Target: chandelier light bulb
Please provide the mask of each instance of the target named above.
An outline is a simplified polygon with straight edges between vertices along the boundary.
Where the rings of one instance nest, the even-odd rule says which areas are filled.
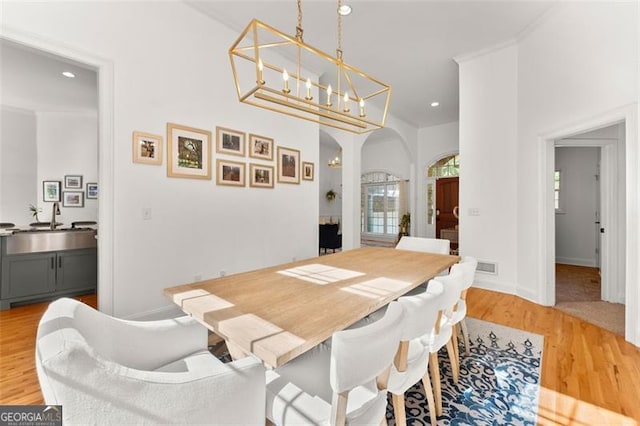
[[[332,92],[332,88],[330,84],[329,84],[327,88],[327,100],[326,105],[329,107],[333,106],[332,105],[331,100]]]
[[[311,89],[312,85],[310,79],[311,78],[307,78],[306,84],[306,88],[307,90],[305,99],[308,101],[312,100],[313,98],[311,94]]]
[[[265,84],[265,81],[263,79],[263,67],[264,69],[263,63],[261,59],[259,59],[258,64],[258,84],[263,85]]]
[[[362,97],[359,102],[360,112],[359,116],[361,117],[365,117],[366,116],[364,106],[364,100]]]
[[[288,86],[289,75],[285,68],[283,71],[283,77],[284,85],[283,92],[286,94],[290,93],[289,84]]]
[[[349,105],[349,99],[348,92],[345,92],[343,97],[344,103],[344,107],[343,112],[347,113],[350,112]]]

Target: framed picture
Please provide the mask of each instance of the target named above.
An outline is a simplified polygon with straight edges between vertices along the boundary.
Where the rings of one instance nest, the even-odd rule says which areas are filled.
[[[250,168],[249,183],[251,187],[264,188],[274,188],[274,169],[272,166],[268,166],[257,164],[250,163]]]
[[[62,194],[62,203],[63,207],[84,207],[84,192],[80,191],[64,191]]]
[[[86,198],[89,199],[97,199],[98,197],[98,184],[96,183],[87,183],[86,186]]]
[[[219,159],[217,161],[217,184],[221,185],[245,187],[245,164],[238,162]]]
[[[161,165],[163,160],[162,153],[163,137],[159,135],[135,131],[133,133],[133,162],[138,163],[156,165]],[[86,198],[89,198],[88,193]]]
[[[64,184],[65,188],[70,189],[82,189],[82,176],[80,175],[66,175],[64,178]]]
[[[216,127],[217,138],[216,149],[217,153],[235,155],[245,157],[245,133],[226,128]]]
[[[274,143],[273,139],[253,134],[249,134],[249,156],[253,158],[268,160],[273,160],[273,151]]]
[[[172,177],[202,179],[211,179],[211,132],[209,131],[180,125],[172,123],[167,123],[167,176]]]
[[[277,150],[278,152],[278,175],[277,179],[279,183],[300,184],[300,152],[301,151],[284,147],[278,146]]]
[[[59,202],[61,195],[61,181],[43,181],[43,202]]]
[[[314,179],[314,163],[308,162],[303,162],[302,165],[302,179],[305,180],[313,181]]]

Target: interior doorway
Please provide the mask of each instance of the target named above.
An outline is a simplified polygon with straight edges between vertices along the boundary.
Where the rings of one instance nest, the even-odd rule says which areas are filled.
[[[624,220],[618,216],[618,211],[624,211],[624,192],[620,186],[624,177],[624,125],[620,123],[584,133],[556,139],[554,153],[555,261],[555,307],[624,336],[625,309],[624,304],[624,265],[619,264],[620,239],[624,239]]]
[[[439,158],[428,167],[426,173],[427,177],[426,184],[426,233],[427,237],[446,239],[450,240],[451,253],[456,255],[459,251],[458,242],[458,219],[460,158],[458,153],[452,153]]]
[[[114,109],[113,62],[59,42],[34,36],[19,30],[4,28],[2,39],[21,44],[27,47],[76,62],[96,71],[98,75],[98,167],[99,197],[98,220],[100,237],[97,242],[98,248],[98,306],[99,310],[109,315],[115,315],[114,302],[114,272],[113,261],[115,204],[114,199],[114,158],[113,153]]]
[[[436,180],[436,238],[448,239],[451,241],[450,246],[452,252],[458,252],[458,240],[457,236],[458,228],[458,218],[459,188],[459,177],[450,177],[446,178],[440,178]]]

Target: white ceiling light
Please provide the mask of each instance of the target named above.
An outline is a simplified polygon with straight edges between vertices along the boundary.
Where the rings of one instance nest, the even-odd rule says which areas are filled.
[[[343,16],[346,16],[351,14],[352,13],[352,9],[351,6],[347,5],[341,5],[338,10],[338,13]]]
[[[431,105],[431,107],[435,107],[439,106],[439,102],[435,101],[437,102],[433,102],[429,105]]]
[[[61,74],[64,76],[68,78],[75,78],[75,74],[69,71],[65,71]]]

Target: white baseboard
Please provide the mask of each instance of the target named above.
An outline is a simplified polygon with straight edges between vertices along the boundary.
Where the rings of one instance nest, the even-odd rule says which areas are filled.
[[[476,274],[475,279],[473,286],[478,288],[509,294],[516,295],[516,286],[511,283],[507,283],[494,280],[487,278],[482,274]]]
[[[167,305],[157,309],[136,313],[123,318],[127,320],[146,321],[169,319],[180,317],[186,315],[178,306],[174,305]]]
[[[556,257],[556,263],[572,265],[578,266],[595,267],[596,267],[596,264],[595,259],[568,258],[562,257]]]
[[[516,291],[516,294],[520,297],[531,302],[536,304],[541,305],[540,301],[538,300],[537,299],[537,294],[533,291],[527,288],[518,287]]]

